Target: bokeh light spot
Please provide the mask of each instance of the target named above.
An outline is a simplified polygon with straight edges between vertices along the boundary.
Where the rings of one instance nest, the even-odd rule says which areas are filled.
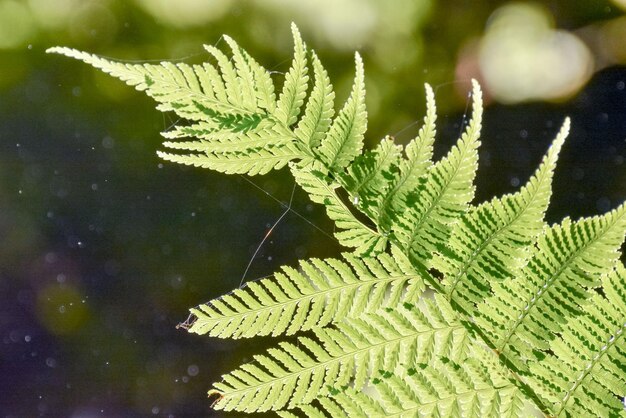
[[[105,43],[114,39],[117,32],[118,26],[117,19],[105,2],[88,1],[82,3],[74,12],[71,18],[69,28],[71,36],[78,42],[85,43],[95,42],[98,43]]]
[[[621,8],[625,10],[626,10],[626,0],[612,0],[614,4],[615,4]]]
[[[161,22],[170,26],[179,27],[199,26],[215,20],[221,17],[230,10],[232,0],[179,0],[175,1],[165,0],[136,0],[136,3],[147,12]]]
[[[512,103],[533,100],[556,100],[565,98],[577,92],[591,76],[593,69],[593,61],[591,53],[583,42],[573,34],[552,28],[552,20],[546,9],[537,5],[513,3],[496,10],[491,17],[487,31],[481,43],[479,54],[480,69],[490,94],[498,100],[505,103]]]
[[[321,0],[317,1],[281,0],[267,0],[258,3],[280,12],[298,16],[297,22],[306,28],[306,33],[310,33],[319,41],[328,42],[336,48],[349,50],[357,48],[366,43],[376,34],[375,30],[381,8],[369,1],[353,0]]]
[[[24,46],[34,37],[36,30],[31,14],[27,7],[23,4],[13,0],[0,1],[0,49],[12,49]]]
[[[63,335],[70,334],[78,330],[85,322],[88,316],[88,309],[86,304],[82,303],[83,297],[79,290],[72,286],[49,285],[41,290],[38,295],[37,302],[37,316],[40,323],[53,334]]]
[[[28,0],[28,4],[31,11],[38,24],[42,27],[52,29],[62,29],[67,23],[74,10],[78,7],[80,0],[56,0],[52,1],[48,0]]]

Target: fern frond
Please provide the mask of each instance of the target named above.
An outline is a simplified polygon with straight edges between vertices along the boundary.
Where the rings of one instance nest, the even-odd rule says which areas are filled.
[[[325,174],[325,167],[320,164],[304,165],[291,164],[291,170],[297,183],[307,192],[312,201],[325,205],[328,216],[334,221],[337,228],[341,230],[334,235],[342,245],[354,248],[354,252],[358,255],[376,254],[384,250],[387,244],[387,236],[380,234],[373,226],[369,226],[359,219],[348,207],[348,203],[344,203],[337,193],[340,186]]]
[[[443,357],[435,357],[428,363],[419,363],[416,367],[398,368],[398,374],[381,370],[378,377],[374,378],[370,387],[376,392],[369,395],[353,387],[335,391],[331,397],[318,398],[319,405],[332,417],[387,417],[392,418],[427,417],[519,417],[529,404],[527,399],[514,383],[496,371],[503,367],[490,361],[482,362],[487,356],[476,355],[460,362]],[[306,417],[311,415],[306,410],[302,409]],[[479,346],[474,351],[482,350]]]
[[[363,139],[367,126],[367,114],[365,106],[365,95],[363,61],[357,52],[355,56],[356,72],[351,94],[349,98],[333,122],[327,135],[322,139],[321,144],[316,150],[320,159],[332,173],[338,173],[352,161],[356,156],[360,154],[363,146]]]
[[[164,160],[192,166],[208,168],[228,174],[246,174],[250,175],[265,174],[274,169],[280,169],[293,160],[302,158],[302,152],[291,142],[284,141],[253,148],[240,149],[240,144],[232,152],[222,145],[215,146],[211,143],[206,145],[214,152],[207,152],[200,154],[178,155],[157,150],[157,155]],[[262,141],[264,138],[252,137],[246,144]],[[191,143],[184,146],[191,147]],[[174,145],[167,142],[168,146]]]
[[[163,146],[174,149],[210,153],[214,152],[219,153],[229,151],[233,152],[237,151],[244,152],[249,149],[265,147],[271,148],[287,142],[292,142],[292,136],[274,121],[264,118],[253,116],[231,116],[223,118],[220,124],[215,120],[208,122],[204,121],[185,126],[177,126],[173,130],[162,132],[162,136],[177,141],[164,141]],[[194,137],[194,140],[178,140],[186,137]]]
[[[230,36],[224,35],[224,39],[231,49],[239,86],[241,90],[240,95],[245,106],[251,108],[256,109],[258,108],[255,76],[255,72],[251,65],[249,57]]]
[[[204,45],[205,50],[214,57],[218,64],[221,76],[223,80],[225,88],[227,100],[235,107],[250,110],[255,108],[255,103],[252,101],[244,100],[245,86],[245,82],[248,77],[244,76],[239,77],[230,59],[219,49],[211,45]]]
[[[276,98],[274,85],[269,72],[254,59],[229,36],[224,36],[224,38],[231,48],[236,67],[244,89],[244,97],[246,102],[255,103],[257,107],[264,109],[270,114],[274,113],[276,106]]]
[[[471,343],[466,330],[457,319],[457,315],[441,297],[415,305],[406,304],[396,311],[392,309],[383,310],[376,314],[361,315],[360,319],[348,318],[338,323],[335,328],[318,328],[314,330],[318,342],[307,337],[301,337],[296,344],[279,343],[280,348],[268,350],[267,355],[255,356],[255,362],[246,364],[223,377],[223,381],[214,385],[215,389],[209,393],[220,395],[216,405],[217,409],[251,412],[272,409],[293,408],[298,405],[312,402],[315,398],[333,393],[335,388],[349,385],[359,391],[377,370],[393,370],[400,365],[404,368],[417,367],[421,364],[427,364],[437,357],[444,357],[464,362]]]
[[[316,54],[312,51],[312,60],[315,79],[313,89],[308,99],[304,115],[295,130],[295,135],[312,150],[318,147],[330,127],[334,113],[334,101],[335,95],[327,73]]]
[[[561,224],[548,229],[539,238],[527,265],[522,269],[519,276],[493,284],[493,295],[477,306],[476,324],[489,338],[495,349],[523,371],[526,360],[534,358],[533,350],[545,350],[568,318],[577,316],[588,307],[589,291],[599,285],[598,278],[612,269],[619,255],[619,249],[623,241],[626,227],[626,206],[622,206],[604,216],[584,219],[574,223],[567,219]]]
[[[306,46],[302,39],[298,29],[292,22],[291,28],[294,42],[294,57],[290,68],[285,77],[285,82],[279,98],[276,110],[276,118],[286,126],[291,126],[296,122],[305,99],[308,83],[308,71],[306,53]]]
[[[339,179],[343,187],[348,193],[353,204],[372,219],[378,219],[378,203],[381,196],[385,196],[390,185],[390,180],[395,177],[393,171],[400,161],[401,146],[395,145],[392,137],[385,137],[374,150],[366,151],[355,159],[348,167],[345,173],[339,174]]]
[[[479,85],[473,80],[473,113],[470,123],[461,138],[444,159],[435,164],[421,179],[419,188],[405,198],[404,206],[406,210],[399,214],[393,214],[396,218],[393,227],[394,234],[401,246],[418,261],[427,265],[432,255],[449,237],[450,227],[465,211],[474,194],[473,180],[477,169],[479,137],[482,120],[482,95]]]
[[[61,54],[82,60],[146,92],[161,104],[157,107],[163,111],[174,111],[184,118],[199,121],[189,126],[181,126],[163,136],[172,139],[187,136],[197,138],[189,141],[166,141],[164,145],[168,148],[200,152],[196,154],[184,155],[160,152],[159,156],[169,161],[213,169],[226,173],[253,174],[263,174],[273,169],[279,169],[292,160],[308,161],[307,150],[299,147],[294,139],[293,132],[265,112],[275,109],[274,87],[268,72],[255,61],[230,38],[224,37],[232,50],[234,65],[224,53],[212,46],[205,46],[208,52],[215,57],[220,71],[209,64],[190,66],[184,63],[174,64],[165,62],[160,65],[118,63],[68,48],[50,48],[48,52]]]
[[[543,228],[543,218],[549,202],[553,175],[559,153],[569,130],[569,120],[567,119],[535,174],[523,188],[517,193],[494,199],[471,210],[455,225],[451,236],[442,252],[436,256],[432,264],[444,274],[443,284],[446,295],[460,305],[469,313],[473,312],[474,304],[480,302],[487,294],[492,282],[515,276],[526,260],[528,249]]]
[[[277,100],[272,76],[230,37],[223,37],[231,52],[205,45],[214,64],[125,64],[68,48],[52,48],[47,51],[70,56],[103,70],[155,98],[161,111],[172,111],[187,120],[164,134],[166,147],[189,155],[159,152],[163,159],[214,169],[225,173],[262,174],[288,165],[296,180],[316,203],[321,203],[338,228],[337,240],[353,250],[339,259],[302,261],[297,268],[283,267],[281,271],[191,310],[193,322],[182,324],[192,332],[224,338],[241,338],[309,332],[279,344],[223,376],[209,393],[217,396],[216,409],[252,412],[272,410],[287,418],[305,415],[311,417],[522,416],[535,407],[548,416],[623,416],[622,400],[626,392],[626,267],[618,262],[626,228],[626,204],[603,216],[546,227],[543,218],[550,196],[554,168],[570,123],[566,122],[534,175],[520,191],[471,207],[482,117],[482,99],[479,85],[473,80],[473,115],[457,144],[437,164],[432,162],[436,115],[433,90],[426,84],[427,112],[418,136],[403,149],[385,137],[374,150],[362,152],[367,119],[363,63],[357,52],[355,77],[349,97],[335,117],[333,87],[319,57],[307,48],[293,24],[294,56]],[[309,58],[314,82],[309,92]]]
[[[390,182],[391,184],[386,193],[379,197],[377,225],[385,231],[389,232],[395,214],[404,210],[404,203],[407,199],[408,194],[417,190],[421,177],[432,164],[433,146],[436,133],[436,107],[433,90],[429,85],[425,83],[427,111],[417,137],[410,141],[404,151],[406,158],[401,159],[399,166],[399,172]]]
[[[596,293],[590,301],[583,314],[568,321],[557,339],[550,344],[550,353],[541,361],[536,361],[531,364],[528,380],[534,389],[550,407],[551,414],[556,417],[561,416],[573,417],[592,416],[612,417],[624,415],[624,399],[626,395],[626,270],[620,262],[616,270],[603,278],[602,294]]]
[[[195,120],[202,120],[206,118],[205,114],[197,108],[196,102],[217,112],[232,114],[251,114],[255,110],[236,105],[225,99],[225,89],[218,72],[209,64],[191,66],[183,63],[173,64],[165,61],[161,65],[143,64],[133,64],[110,61],[100,57],[73,49],[61,47],[47,49],[47,53],[56,53],[80,60],[111,75],[120,79],[138,90],[143,91],[160,103],[158,109],[162,111],[173,111],[185,118]]]
[[[406,298],[407,294],[415,295],[424,289],[423,280],[415,271],[411,270],[407,262],[396,262],[390,255],[382,254],[376,258],[360,259],[345,253],[344,260],[334,259],[301,261],[298,271],[287,266],[272,277],[249,283],[246,288],[238,289],[227,295],[191,310],[196,319],[189,331],[224,338],[247,338],[259,335],[270,335],[289,334],[325,325],[347,316],[355,317],[365,312],[371,312],[386,306],[395,306]]]

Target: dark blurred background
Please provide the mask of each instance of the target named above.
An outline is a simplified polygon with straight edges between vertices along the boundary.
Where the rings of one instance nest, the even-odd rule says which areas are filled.
[[[479,78],[487,98],[476,202],[517,189],[533,172],[566,115],[573,117],[572,133],[560,159],[548,221],[606,212],[626,199],[626,33],[625,0],[556,0],[540,2],[397,0],[282,0],[246,1],[224,0],[0,0],[0,417],[179,417],[216,416],[205,393],[212,382],[268,344],[268,339],[231,342],[188,334],[174,327],[187,317],[187,309],[235,288],[261,239],[284,210],[279,203],[289,201],[294,182],[285,171],[250,179],[164,163],[155,156],[161,140],[159,133],[178,123],[175,115],[157,113],[151,100],[122,83],[76,61],[43,53],[48,46],[65,45],[126,61],[176,60],[194,63],[207,59],[202,43],[223,46],[220,35],[227,32],[271,71],[286,72],[291,56],[290,21],[296,21],[309,45],[316,49],[329,71],[341,101],[348,95],[353,71],[352,51],[358,49],[365,59],[369,116],[368,146],[388,133],[404,144],[415,135],[424,112],[424,81],[435,87],[439,112],[438,158],[456,141],[467,111],[469,79]],[[281,264],[295,264],[298,258],[336,256],[342,249],[329,237],[334,227],[319,207],[311,205],[304,192],[296,190],[291,206],[309,222],[291,213],[278,225],[251,265],[245,280],[268,276]]]

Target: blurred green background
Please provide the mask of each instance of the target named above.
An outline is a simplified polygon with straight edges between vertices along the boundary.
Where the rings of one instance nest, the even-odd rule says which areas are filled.
[[[547,216],[549,221],[595,214],[617,206],[626,197],[626,21],[624,0],[556,0],[539,2],[400,0],[258,0],[0,0],[0,417],[130,417],[149,416],[174,417],[216,416],[205,393],[214,379],[268,345],[269,339],[231,342],[190,335],[174,327],[187,317],[187,309],[235,288],[259,242],[284,209],[278,202],[289,201],[294,181],[284,172],[247,179],[163,163],[154,154],[161,140],[159,133],[179,122],[174,115],[157,113],[151,100],[120,82],[75,61],[43,53],[49,46],[64,45],[115,58],[134,61],[173,60],[195,63],[208,59],[202,43],[224,46],[220,34],[228,33],[279,78],[289,67],[291,47],[289,24],[293,20],[327,66],[340,100],[347,96],[353,72],[353,50],[359,50],[365,60],[369,117],[368,146],[388,133],[404,144],[417,132],[424,109],[424,81],[435,87],[439,112],[437,156],[442,156],[458,137],[467,112],[469,81],[473,76],[482,82],[487,101],[476,202],[517,189],[531,175],[566,114],[573,118],[572,134],[563,152],[555,181],[555,196]],[[320,208],[311,204],[303,192],[296,189],[292,207],[310,222],[288,213],[259,252],[245,279],[269,276],[280,264],[294,264],[298,258],[335,256],[342,250],[330,237],[334,228]]]

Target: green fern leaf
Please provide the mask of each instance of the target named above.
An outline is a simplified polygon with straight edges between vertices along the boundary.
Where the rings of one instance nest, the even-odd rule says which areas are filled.
[[[265,144],[261,147],[229,150],[219,146],[215,147],[213,143],[209,142],[206,147],[213,151],[200,154],[181,155],[158,151],[157,155],[165,160],[182,164],[208,168],[228,174],[246,174],[250,175],[265,174],[274,169],[280,169],[295,159],[302,159],[302,152],[291,142],[284,141]],[[250,134],[246,136],[249,140],[245,145],[256,142],[262,142],[266,132],[262,135],[258,133]],[[165,143],[171,147],[177,147],[174,143]],[[189,143],[182,146],[190,147]]]
[[[306,53],[306,46],[303,41],[296,25],[292,23],[291,27],[294,43],[294,57],[289,71],[285,76],[285,83],[279,98],[276,110],[276,116],[278,120],[286,126],[291,126],[296,122],[305,99],[308,83],[308,71]]]
[[[463,135],[443,160],[432,163],[436,113],[433,90],[426,84],[427,114],[417,137],[403,150],[387,137],[374,150],[362,152],[366,118],[363,62],[356,53],[356,72],[350,96],[334,118],[334,92],[327,73],[316,54],[310,50],[314,81],[309,93],[308,50],[293,24],[294,56],[277,101],[272,76],[230,37],[224,38],[231,51],[227,54],[212,46],[205,46],[216,64],[130,64],[115,62],[68,48],[52,48],[47,51],[77,58],[118,78],[153,97],[161,111],[172,111],[186,120],[164,134],[166,147],[189,155],[159,152],[164,159],[230,173],[256,175],[288,165],[296,180],[316,203],[322,203],[337,227],[338,242],[354,250],[341,259],[309,260],[241,288],[192,310],[193,322],[183,324],[192,332],[226,338],[309,333],[283,342],[229,373],[211,391],[218,409],[251,412],[273,410],[283,417],[306,417],[521,416],[537,408],[549,416],[624,416],[621,400],[626,392],[626,268],[618,261],[626,227],[626,204],[601,217],[570,221],[548,228],[542,220],[550,197],[554,167],[569,126],[567,121],[534,176],[519,192],[472,207],[483,103],[479,86],[473,81],[473,116]],[[438,293],[432,297],[425,281]]]
[[[293,132],[270,118],[264,111],[275,109],[273,85],[268,73],[230,38],[225,37],[233,52],[234,66],[226,55],[213,46],[204,46],[217,60],[220,71],[208,64],[193,66],[165,62],[160,65],[141,65],[117,63],[89,54],[66,48],[50,48],[48,52],[62,54],[82,60],[146,92],[160,103],[159,109],[163,111],[173,110],[181,116],[198,122],[189,126],[181,126],[163,135],[171,140],[187,136],[198,138],[190,141],[166,141],[164,145],[172,149],[197,151],[201,154],[182,155],[163,152],[157,154],[168,161],[214,169],[222,172],[255,175],[281,168],[293,160],[308,161],[308,155],[295,144]]]
[[[342,245],[354,248],[354,252],[358,255],[376,254],[384,250],[387,244],[387,237],[375,230],[373,226],[369,226],[355,216],[349,208],[348,203],[344,203],[337,193],[339,185],[331,180],[325,173],[325,169],[319,162],[312,165],[291,164],[291,170],[297,183],[307,192],[312,201],[325,205],[328,216],[333,220],[340,231],[335,233],[335,236]]]
[[[436,257],[432,264],[444,274],[443,284],[446,295],[464,308],[469,313],[473,312],[474,304],[480,302],[487,294],[493,281],[515,276],[526,260],[528,249],[544,226],[543,218],[549,202],[553,175],[559,153],[569,130],[569,120],[566,120],[558,135],[534,176],[529,181],[518,193],[494,199],[471,210],[455,225],[451,237],[446,243],[444,251]]]
[[[473,180],[477,168],[479,137],[482,120],[482,95],[479,85],[474,80],[473,99],[473,112],[471,121],[458,143],[443,160],[434,165],[420,180],[422,184],[416,192],[407,196],[404,204],[405,210],[398,215],[393,227],[394,234],[402,248],[418,261],[427,265],[432,255],[448,238],[451,226],[465,211],[474,194]]]
[[[408,143],[405,149],[406,158],[402,159],[399,165],[399,174],[394,177],[387,192],[379,197],[377,204],[379,214],[377,224],[385,231],[390,231],[392,221],[395,217],[397,212],[402,212],[405,208],[404,204],[407,200],[408,195],[416,191],[420,184],[420,178],[432,164],[433,145],[436,132],[436,108],[434,94],[430,85],[425,83],[427,107],[426,115],[417,137]]]
[[[344,261],[336,259],[302,261],[298,270],[286,267],[272,277],[249,283],[246,288],[238,289],[227,295],[191,310],[196,319],[189,331],[224,338],[247,338],[259,335],[292,334],[299,331],[327,325],[346,316],[354,317],[366,312],[371,312],[386,306],[395,306],[410,294],[421,293],[424,287],[421,277],[411,269],[408,262],[396,262],[390,255],[382,254],[376,258],[359,259],[346,253]]]
[[[337,391],[333,396],[317,398],[320,405],[332,417],[392,417],[396,418],[415,417],[520,417],[530,402],[511,380],[504,377],[498,371],[502,370],[502,366],[493,362],[489,353],[480,354],[481,348],[475,348],[476,356],[459,362],[443,357],[434,357],[429,364],[418,364],[417,367],[398,368],[398,373],[381,371],[378,377],[374,379],[372,387],[376,393],[367,394],[352,387]],[[306,416],[310,416],[307,411],[300,407]]]
[[[378,204],[380,197],[385,195],[390,185],[390,181],[394,176],[393,170],[399,163],[401,148],[395,144],[392,138],[386,136],[374,150],[365,152],[356,158],[348,167],[345,173],[339,175],[340,182],[345,190],[349,193],[352,203],[372,219],[378,219]]]
[[[362,151],[364,133],[367,127],[367,114],[365,106],[365,95],[363,63],[360,55],[355,53],[356,73],[350,97],[333,122],[327,135],[322,140],[320,147],[316,150],[321,160],[332,173],[338,173],[352,161]]]
[[[329,129],[334,113],[334,99],[335,95],[327,73],[316,54],[312,51],[312,58],[315,82],[307,103],[304,115],[300,121],[295,131],[296,136],[312,150],[319,146],[319,145]]]
[[[268,350],[267,355],[255,356],[255,363],[249,363],[223,377],[223,382],[217,383],[210,395],[217,394],[220,398],[214,406],[218,409],[252,412],[272,409],[293,408],[300,404],[306,404],[325,394],[333,394],[329,388],[351,385],[356,391],[363,387],[372,373],[378,370],[394,370],[396,366],[415,367],[420,363],[429,364],[436,355],[463,362],[471,344],[466,330],[457,319],[457,315],[442,298],[437,297],[431,301],[426,300],[418,306],[408,304],[396,311],[390,309],[374,314],[361,315],[360,319],[346,319],[333,328],[318,328],[314,330],[319,343],[307,337],[299,338],[297,344],[279,343],[280,348]]]
[[[205,50],[215,58],[218,64],[225,88],[227,99],[233,106],[251,111],[256,107],[254,102],[244,100],[245,86],[245,81],[247,77],[239,77],[230,59],[222,51],[211,45],[204,45]]]
[[[185,118],[195,120],[202,120],[206,118],[205,114],[197,108],[196,102],[217,112],[237,114],[250,114],[251,110],[232,104],[216,91],[215,87],[219,86],[223,91],[224,88],[218,72],[209,64],[190,66],[184,63],[174,64],[165,61],[161,65],[139,64],[130,64],[110,61],[94,55],[68,48],[56,47],[47,50],[48,53],[55,53],[78,59],[118,78],[140,91],[144,91],[160,103],[158,109],[162,111],[173,111]]]
[[[291,136],[284,133],[274,122],[267,119],[254,120],[248,119],[233,123],[239,123],[242,128],[240,132],[213,128],[208,124],[202,122],[188,126],[178,126],[174,130],[161,133],[167,139],[178,139],[186,137],[193,137],[198,139],[187,141],[164,141],[163,146],[173,149],[209,153],[218,153],[235,152],[244,153],[251,149],[266,148],[270,149],[292,142]]]
[[[619,255],[618,251],[623,241],[626,227],[626,206],[621,207],[601,217],[584,219],[574,223],[567,219],[560,225],[550,228],[539,238],[527,265],[521,271],[520,276],[496,283],[493,287],[494,293],[477,307],[476,324],[489,338],[493,347],[523,371],[526,360],[534,358],[532,350],[543,350],[548,348],[549,341],[559,332],[567,318],[579,315],[586,303],[590,290],[598,286],[598,278],[611,270]]]
[[[233,60],[235,65],[238,83],[240,89],[240,96],[246,108],[251,108],[256,110],[259,107],[257,103],[257,97],[255,77],[255,73],[251,65],[247,55],[231,37],[225,35],[223,38],[230,47],[233,55]]]
[[[586,308],[584,314],[569,320],[556,340],[550,344],[550,354],[540,362],[535,362],[531,364],[528,382],[550,407],[551,415],[572,417],[595,416],[611,417],[624,415],[624,398],[626,394],[626,270],[620,262],[615,271],[603,278],[602,294],[596,293]]]

